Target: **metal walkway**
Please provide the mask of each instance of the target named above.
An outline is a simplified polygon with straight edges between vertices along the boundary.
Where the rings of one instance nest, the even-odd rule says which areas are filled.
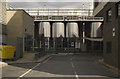
[[[25,10],[26,14],[27,13],[34,18],[34,21],[39,21],[37,22],[41,21],[45,21],[49,22],[51,21],[56,22],[60,22],[58,21],[63,22],[61,21],[65,22],[64,21],[68,22],[70,21],[79,22],[79,21],[86,22],[90,22],[88,21],[93,22],[103,22],[103,17],[94,17],[93,14],[93,9],[87,9],[73,8],[47,8],[49,9],[45,8],[30,8],[32,9],[24,8],[20,9],[22,8],[16,8],[16,10]]]
[[[79,21],[86,22],[90,22],[88,21],[95,22],[103,22],[103,18],[101,17],[85,16],[33,16],[35,20],[33,21],[48,21],[46,22],[55,21],[70,21],[68,22],[72,21],[79,22]]]

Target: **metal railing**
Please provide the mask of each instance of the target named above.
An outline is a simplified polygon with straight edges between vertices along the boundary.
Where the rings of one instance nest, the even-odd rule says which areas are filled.
[[[91,9],[87,9],[73,8],[58,8],[60,9],[56,8],[47,8],[49,9],[43,8],[38,8],[40,9],[34,8],[29,9],[27,8],[22,8],[22,10],[25,10],[31,17],[32,15],[35,21],[38,21],[36,20],[41,21],[58,21],[56,20],[61,21],[71,21],[69,20],[74,21],[96,21],[94,20],[99,21],[103,21],[103,17],[94,17],[93,14],[93,10]]]
[[[65,21],[71,21],[69,20],[82,21],[80,20],[85,21],[95,21],[95,20],[99,21],[103,21],[103,17],[99,17],[87,16],[33,16],[35,20],[40,20],[38,21],[42,20],[45,21],[43,20],[47,21],[45,20],[50,21],[58,20]]]

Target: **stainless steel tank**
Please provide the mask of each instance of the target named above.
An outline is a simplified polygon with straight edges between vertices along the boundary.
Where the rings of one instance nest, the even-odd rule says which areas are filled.
[[[75,22],[70,22],[72,23],[67,23],[66,32],[66,37],[79,37],[78,32],[79,34],[78,28],[78,24]]]
[[[39,24],[39,35],[44,34],[44,32],[43,23],[41,21]]]
[[[44,37],[50,37],[50,23],[48,22],[41,22],[43,23],[44,33]]]
[[[64,37],[64,23],[60,22],[55,22],[57,23],[53,23],[53,30],[52,28],[53,34],[52,33],[53,37],[60,37],[60,36]]]
[[[44,37],[50,37],[50,23],[48,22],[40,22],[39,33],[42,34],[40,33],[44,34]]]
[[[91,24],[91,37],[101,37],[102,32],[101,28],[101,24],[103,23],[99,22],[94,22],[92,23]]]

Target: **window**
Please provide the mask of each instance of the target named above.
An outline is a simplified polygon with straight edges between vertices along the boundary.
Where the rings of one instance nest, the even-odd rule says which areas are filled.
[[[111,42],[107,42],[106,45],[106,52],[108,53],[112,53],[112,46]]]
[[[117,16],[120,16],[120,2],[118,3],[117,4]]]
[[[107,21],[112,21],[112,10],[110,8],[107,12]]]

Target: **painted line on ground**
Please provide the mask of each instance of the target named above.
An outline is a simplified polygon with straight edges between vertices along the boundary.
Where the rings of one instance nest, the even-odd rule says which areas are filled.
[[[50,57],[43,62],[44,63],[45,63],[53,57]]]
[[[75,68],[73,63],[71,61],[71,64],[74,70],[74,68]]]
[[[23,77],[30,72],[41,64],[42,63],[38,63],[37,65],[30,69],[26,72],[17,78],[18,79],[19,79]]]
[[[79,75],[78,77],[76,70],[75,72],[75,67],[73,63],[73,62],[71,62],[72,67],[74,70],[75,75],[76,79],[79,79]],[[72,61],[72,58],[70,60]]]
[[[76,79],[79,79],[79,77],[75,71],[75,75]]]
[[[30,72],[41,64],[41,63],[38,63],[38,64],[31,69],[30,69],[26,72],[17,78],[18,79],[22,78],[24,76]],[[50,59],[53,58],[52,57],[48,58],[46,61],[42,62],[45,63]]]
[[[107,76],[95,75],[78,75],[78,77],[85,77],[89,78],[87,77],[94,78],[92,77],[97,78],[106,78]]]

